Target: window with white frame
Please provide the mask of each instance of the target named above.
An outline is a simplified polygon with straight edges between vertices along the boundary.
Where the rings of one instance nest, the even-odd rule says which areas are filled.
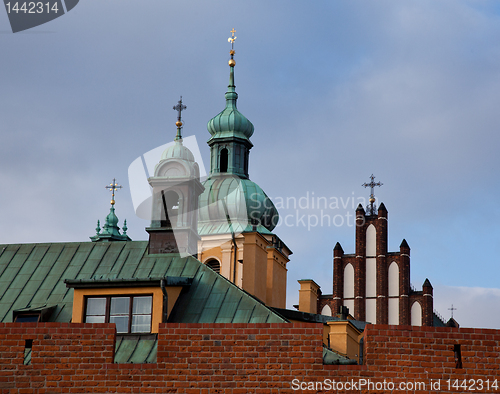
[[[86,297],[85,322],[92,323],[116,323],[117,333],[151,333],[152,303],[152,295],[125,296],[118,295],[114,296],[104,296]]]

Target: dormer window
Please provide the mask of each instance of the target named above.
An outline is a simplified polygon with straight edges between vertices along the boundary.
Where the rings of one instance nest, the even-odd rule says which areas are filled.
[[[117,296],[95,297],[86,297],[86,303],[85,322],[92,323],[115,323],[117,332],[121,334],[130,333],[151,333],[152,309],[152,295],[141,295],[139,296]]]
[[[56,307],[55,305],[51,306],[45,306],[32,308],[30,307],[13,311],[13,322],[21,323],[44,322],[48,322],[52,313]]]
[[[112,278],[65,280],[66,286],[74,289],[72,319],[72,323],[109,323],[115,324],[117,333],[121,335],[134,334],[136,335],[158,333],[159,323],[166,322],[183,288],[191,285],[192,278],[167,276],[169,277],[147,278],[142,279],[134,278],[130,279]]]

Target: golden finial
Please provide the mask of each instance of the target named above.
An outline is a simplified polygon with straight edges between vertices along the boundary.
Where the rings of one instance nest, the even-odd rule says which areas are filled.
[[[235,35],[236,30],[234,28],[230,31],[232,35],[232,36],[228,38],[228,42],[232,43],[231,44],[231,48],[230,52],[231,58],[228,63],[230,67],[234,67],[235,65],[235,61],[233,57],[235,53],[234,48],[234,41],[235,41],[237,37]]]
[[[180,129],[183,124],[181,120],[181,114],[183,110],[187,109],[187,106],[182,104],[182,96],[180,96],[180,100],[179,100],[177,105],[172,108],[178,112],[178,117],[176,123],[175,123],[178,129],[177,134],[174,140],[176,141],[182,139],[181,132],[180,134]]]

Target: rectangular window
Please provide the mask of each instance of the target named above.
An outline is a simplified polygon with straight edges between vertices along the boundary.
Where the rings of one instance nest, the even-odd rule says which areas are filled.
[[[86,300],[85,322],[94,323],[116,323],[117,333],[151,333],[152,303],[152,296],[108,296],[106,297],[88,297]]]

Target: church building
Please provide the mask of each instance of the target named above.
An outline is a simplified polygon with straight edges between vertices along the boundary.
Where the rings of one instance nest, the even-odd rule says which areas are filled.
[[[319,286],[312,279],[300,280],[299,301],[299,309],[307,312],[318,313],[330,316],[339,312],[346,306],[354,319],[375,324],[426,326],[444,326],[445,322],[433,311],[433,287],[427,278],[419,292],[410,285],[410,247],[404,238],[398,252],[388,252],[388,212],[383,202],[377,209],[375,202],[374,187],[383,185],[379,182],[375,183],[373,174],[370,182],[363,185],[372,189],[366,212],[360,203],[356,210],[355,254],[345,254],[340,242],[336,244],[333,251],[333,294],[322,294]]]
[[[237,94],[235,88],[234,72],[235,66],[234,49],[231,49],[230,72],[228,90],[225,95],[226,104],[224,109],[207,123],[211,136],[208,142],[210,149],[210,172],[208,178],[203,184],[204,190],[199,199],[198,224],[198,232],[201,239],[198,248],[198,259],[270,307],[286,308],[286,289],[287,263],[292,252],[273,231],[279,221],[279,214],[273,203],[259,185],[249,179],[249,161],[250,151],[253,146],[250,139],[254,132],[254,126],[237,108]]]

